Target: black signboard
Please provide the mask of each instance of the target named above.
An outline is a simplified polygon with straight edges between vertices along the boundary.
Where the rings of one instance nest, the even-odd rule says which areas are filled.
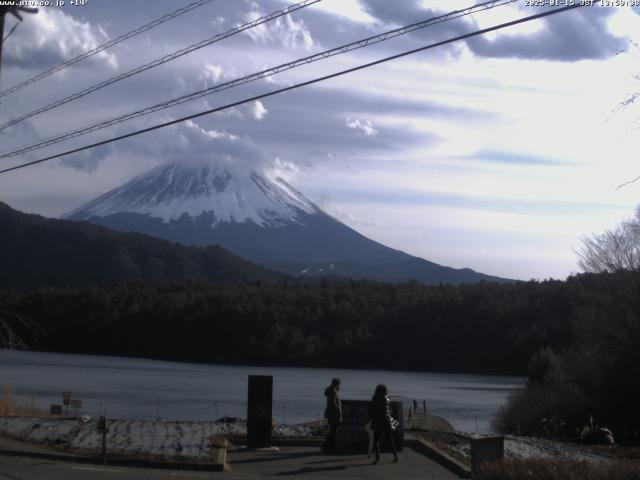
[[[342,425],[346,425],[363,426],[367,424],[369,420],[369,413],[371,402],[364,400],[342,400],[341,404],[342,406],[342,419],[343,417]]]
[[[363,452],[367,451],[371,433],[364,428],[369,423],[369,413],[371,406],[371,402],[367,400],[342,400],[342,414],[343,420],[337,431],[337,446],[340,451]],[[398,451],[402,451],[404,441],[403,402],[391,401],[391,410],[393,418],[397,420],[398,424],[393,433],[394,438],[394,442]],[[384,451],[388,451],[388,446],[384,437],[381,441],[381,447]]]
[[[62,415],[62,405],[53,404],[51,405],[50,406],[50,415]]]
[[[371,402],[366,400],[342,400],[342,416],[343,418],[342,425],[365,426],[369,420],[369,413]],[[392,401],[391,406],[392,417],[398,421],[399,423],[396,430],[404,430],[403,413],[403,407],[402,402]]]
[[[471,450],[471,460],[472,474],[474,477],[477,475],[482,464],[489,462],[493,462],[503,460],[504,456],[504,437],[500,436],[494,436],[492,437],[472,438],[470,442]]]
[[[248,448],[265,448],[271,446],[272,414],[273,376],[249,375],[248,380],[247,433],[247,444]]]

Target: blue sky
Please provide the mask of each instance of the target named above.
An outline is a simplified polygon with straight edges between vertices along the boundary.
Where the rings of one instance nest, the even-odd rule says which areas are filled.
[[[333,215],[372,239],[438,263],[513,278],[564,278],[577,270],[575,250],[582,236],[610,227],[634,211],[640,186],[615,187],[640,174],[637,108],[617,108],[627,95],[640,88],[631,75],[640,71],[640,51],[630,46],[640,31],[640,17],[628,8],[594,7],[579,9],[399,60],[320,84],[62,160],[0,176],[0,200],[25,211],[56,217],[164,161],[223,153],[281,176]],[[194,90],[470,4],[460,0],[324,0],[289,17],[226,40],[0,132],[2,151]],[[4,121],[185,46],[287,5],[281,1],[218,0],[1,100],[0,121]],[[42,8],[38,15],[29,15],[5,44],[1,82],[2,90],[42,70],[188,3],[174,0],[91,0],[85,7]],[[450,22],[168,110],[68,143],[71,147],[232,101],[536,12],[522,2]],[[29,156],[0,162],[8,165],[37,157]],[[39,151],[38,155],[60,151],[59,146]]]

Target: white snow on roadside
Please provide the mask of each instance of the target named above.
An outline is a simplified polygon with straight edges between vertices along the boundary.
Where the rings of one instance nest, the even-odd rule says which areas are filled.
[[[591,451],[577,444],[535,437],[525,437],[511,436],[507,435],[505,438],[505,456],[508,458],[520,459],[539,458],[548,458],[567,459],[585,461],[605,461],[610,460],[609,458]],[[467,442],[463,442],[456,445],[450,445],[449,448],[470,459],[470,444]]]
[[[109,431],[107,435],[108,449],[111,454],[118,455],[150,456],[204,462],[211,458],[212,450],[218,448],[212,443],[217,434],[246,436],[246,424],[240,423],[217,424],[213,422],[120,420],[110,420],[108,424]],[[102,434],[98,433],[96,419],[83,423],[70,419],[41,419],[30,417],[0,417],[0,434],[12,438],[51,445],[71,452],[83,454],[99,454],[102,446]],[[311,428],[303,425],[275,425],[273,432],[273,437],[311,437],[314,433]]]
[[[109,453],[117,455],[127,455],[154,456],[185,460],[208,461],[211,457],[212,449],[216,449],[212,442],[220,427],[212,422],[143,421],[139,420],[110,420],[107,438]],[[83,424],[75,420],[53,419],[40,419],[28,417],[0,417],[0,435],[33,442],[45,443],[77,453],[96,454],[102,450],[102,436],[97,430],[97,421],[93,420]]]

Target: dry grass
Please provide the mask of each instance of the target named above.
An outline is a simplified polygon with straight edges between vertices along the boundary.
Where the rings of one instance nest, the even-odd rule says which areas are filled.
[[[2,387],[2,390],[0,396],[0,416],[16,416],[16,407],[12,392],[10,388],[6,387]]]
[[[0,394],[0,416],[5,416],[9,417],[14,416],[25,416],[50,417],[49,410],[35,407],[33,401],[29,401],[22,397],[18,397],[14,396],[11,389],[7,387],[2,387]]]
[[[578,461],[532,459],[530,460],[508,460],[485,465],[477,477],[478,480],[521,480],[525,479],[546,480],[640,480],[640,462],[614,461],[598,463]]]

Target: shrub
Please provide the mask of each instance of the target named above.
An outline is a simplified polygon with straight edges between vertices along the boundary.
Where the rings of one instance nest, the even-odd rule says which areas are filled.
[[[593,398],[585,393],[579,386],[570,384],[529,384],[525,390],[513,393],[506,404],[498,412],[493,422],[494,429],[501,433],[514,433],[520,435],[532,435],[550,437],[576,437],[577,430],[587,424],[595,407]]]

